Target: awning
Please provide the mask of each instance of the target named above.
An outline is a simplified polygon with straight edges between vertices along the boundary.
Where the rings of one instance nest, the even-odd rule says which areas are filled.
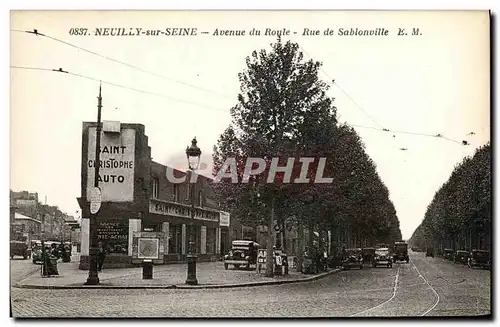
[[[26,216],[22,214],[16,212],[15,215],[15,219],[33,219],[33,218]]]
[[[40,223],[42,223],[38,220],[30,217],[17,212],[15,212],[14,218],[16,219],[25,220],[29,220],[34,221]]]

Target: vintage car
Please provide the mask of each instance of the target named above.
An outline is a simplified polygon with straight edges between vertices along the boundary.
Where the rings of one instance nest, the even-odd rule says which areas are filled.
[[[434,248],[430,247],[429,247],[427,248],[426,249],[426,257],[433,257],[434,259]]]
[[[26,260],[29,256],[30,252],[28,248],[28,245],[23,241],[11,240],[10,243],[10,257],[13,259],[15,255],[20,256],[22,256]]]
[[[233,265],[237,270],[240,266],[244,266],[247,270],[252,265],[256,264],[257,258],[257,253],[260,246],[257,242],[245,240],[234,240],[232,243],[232,248],[227,255],[224,256],[224,267],[227,271],[229,265]]]
[[[399,261],[406,261],[407,264],[409,261],[408,248],[408,244],[405,242],[400,241],[394,243],[394,251],[393,260],[394,262]]]
[[[460,263],[464,265],[468,263],[469,252],[463,250],[459,250],[455,253],[453,262],[456,263]]]
[[[376,249],[373,247],[367,247],[362,249],[363,257],[363,261],[366,262],[372,262],[375,255],[375,253]]]
[[[359,269],[363,269],[363,261],[362,250],[359,248],[354,248],[350,249],[346,249],[342,264],[343,269],[347,270],[353,267],[358,267]]]
[[[389,252],[389,248],[379,248],[375,250],[375,255],[372,262],[373,267],[382,266],[392,267],[393,260]]]
[[[471,268],[477,267],[481,267],[485,269],[491,269],[491,260],[490,253],[489,251],[481,250],[472,250],[470,254],[469,253],[468,263],[468,267]]]
[[[453,249],[444,249],[443,254],[443,258],[447,260],[453,260],[453,259],[455,252]]]

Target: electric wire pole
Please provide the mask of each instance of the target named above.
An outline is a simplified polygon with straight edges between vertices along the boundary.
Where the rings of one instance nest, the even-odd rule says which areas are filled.
[[[98,273],[97,266],[97,225],[98,211],[94,214],[90,213],[90,217],[89,222],[90,223],[89,230],[90,234],[89,236],[90,240],[89,263],[89,274],[85,285],[98,285],[99,283]],[[99,88],[97,119],[96,136],[96,147],[94,167],[95,167],[94,188],[98,188],[99,184],[100,156],[101,127],[101,113],[102,105],[101,88],[101,84]]]

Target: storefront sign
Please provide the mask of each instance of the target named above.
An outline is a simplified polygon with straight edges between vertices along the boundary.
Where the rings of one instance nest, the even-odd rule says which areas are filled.
[[[220,212],[220,226],[226,226],[226,227],[230,226],[230,214],[226,212]]]
[[[28,200],[24,199],[18,199],[17,198],[16,203],[17,206],[28,207],[36,206],[37,202],[37,200],[32,199]]]
[[[154,214],[187,218],[191,218],[191,206],[183,205],[166,201],[156,200],[150,200],[149,212]],[[213,211],[200,208],[195,208],[194,219],[199,220],[213,221],[216,222],[219,220],[219,211]]]
[[[97,236],[98,242],[102,242],[106,250],[111,253],[120,253],[127,254],[128,250],[128,219],[97,219]]]
[[[102,202],[132,202],[134,198],[135,140],[136,135],[134,129],[122,129],[120,133],[109,133],[101,132],[100,151],[100,155],[99,186],[102,191]],[[96,127],[89,128],[88,151],[88,159],[86,164],[87,170],[87,199],[91,199],[91,191],[94,185],[95,167],[96,131]]]

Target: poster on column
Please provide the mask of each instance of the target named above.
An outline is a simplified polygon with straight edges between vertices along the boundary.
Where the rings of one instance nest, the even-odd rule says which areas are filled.
[[[119,133],[113,132],[114,133],[101,132],[100,149],[100,157],[99,186],[102,192],[102,202],[132,202],[134,198],[135,140],[135,130],[131,129],[122,129]],[[88,135],[87,186],[87,198],[90,199],[92,186],[94,186],[95,166],[96,136],[96,127],[90,127]]]

